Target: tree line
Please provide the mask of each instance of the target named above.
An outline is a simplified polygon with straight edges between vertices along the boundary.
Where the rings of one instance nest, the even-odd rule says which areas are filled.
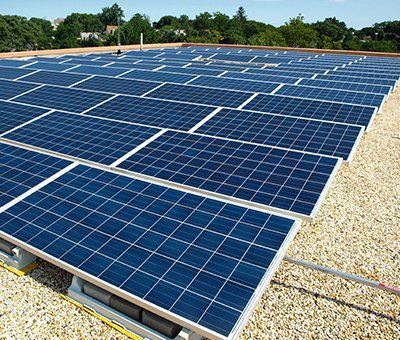
[[[99,14],[71,13],[55,30],[48,20],[37,18],[27,18],[14,15],[0,15],[0,52],[15,51],[111,45],[116,45],[118,32],[114,30],[112,34],[106,34],[106,26],[117,24],[120,17],[120,35],[122,44],[138,44],[140,37],[140,32],[144,33],[144,43],[190,42],[225,44],[241,44],[267,46],[279,46],[392,52],[400,52],[400,21],[387,21],[357,30],[347,27],[346,23],[334,17],[312,23],[306,23],[301,15],[291,19],[280,27],[249,19],[243,7],[240,7],[235,15],[231,17],[220,12],[211,13],[207,12],[201,13],[191,20],[187,15],[175,16],[165,16],[156,22],[151,22],[148,16],[136,13],[129,20],[125,20],[124,11],[118,4],[103,8]],[[82,32],[91,33],[82,38]]]

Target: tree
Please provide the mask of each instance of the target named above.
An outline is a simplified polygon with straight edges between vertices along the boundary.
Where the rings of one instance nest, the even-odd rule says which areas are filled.
[[[157,22],[153,23],[153,27],[157,29],[160,29],[166,26],[172,27],[170,28],[173,29],[179,29],[180,27],[179,18],[169,15],[168,16],[164,16]]]
[[[316,47],[317,43],[317,32],[308,25],[304,23],[304,17],[300,15],[295,18],[293,18],[283,26],[280,27],[280,31],[284,38],[288,46],[293,47]]]
[[[193,26],[195,30],[200,31],[204,31],[214,29],[214,23],[212,15],[208,12],[198,14],[193,21]]]
[[[251,37],[247,42],[251,45],[272,46],[286,46],[286,42],[283,36],[275,27],[271,26],[272,27],[268,27],[265,31]]]
[[[120,18],[122,24],[122,20],[124,17],[124,12],[122,8],[116,3],[115,3],[110,7],[103,7],[101,13],[98,14],[98,18],[101,22],[104,28],[108,25],[117,25],[118,23],[118,18]]]
[[[153,43],[158,42],[159,36],[157,32],[152,26],[148,17],[144,15],[137,13],[127,22],[120,27],[121,33],[121,44],[138,44],[140,41],[140,34],[143,33],[144,35],[144,43]]]

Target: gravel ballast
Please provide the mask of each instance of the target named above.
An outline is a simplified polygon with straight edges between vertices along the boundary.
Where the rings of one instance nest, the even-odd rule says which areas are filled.
[[[351,164],[342,166],[313,224],[304,222],[287,255],[366,277],[400,286],[400,90],[396,90],[386,103],[381,114],[377,115],[370,132],[363,137]],[[287,263],[282,263],[271,284],[263,296],[242,334],[241,339],[301,338],[338,339],[372,338],[377,339],[400,339],[400,297],[391,294]],[[38,267],[27,276],[21,278],[0,268],[0,339],[21,338],[111,339],[126,338],[119,333],[61,298],[59,294],[66,291],[72,279],[70,274],[41,260]]]

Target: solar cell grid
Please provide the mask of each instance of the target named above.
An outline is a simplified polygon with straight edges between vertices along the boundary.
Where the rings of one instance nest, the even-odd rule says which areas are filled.
[[[337,75],[350,76],[368,78],[378,79],[393,80],[399,80],[400,76],[398,75],[394,75],[382,73],[372,73],[364,71],[359,72],[355,70],[353,70],[339,69],[341,70],[331,71],[327,74]]]
[[[344,90],[330,89],[317,88],[304,86],[290,85],[284,85],[274,94],[285,96],[314,99],[330,101],[353,104],[368,106],[374,106],[379,108],[383,103],[385,96],[380,94],[372,94],[360,92],[352,92]]]
[[[245,73],[244,71],[245,74],[249,73],[253,73],[257,75],[262,75],[266,76],[271,75],[276,75],[293,77],[302,78],[310,78],[316,73],[311,70],[308,72],[299,72],[295,70],[292,71],[288,70],[280,70],[279,67],[269,67],[271,68],[266,68],[261,70],[255,69],[248,69]]]
[[[0,101],[0,117],[1,121],[0,130],[0,135],[22,124],[47,112],[48,110],[9,102]]]
[[[301,85],[324,88],[334,88],[342,90],[361,92],[370,93],[382,94],[386,95],[390,94],[391,90],[390,86],[367,84],[350,83],[346,82],[334,81],[323,80],[313,79],[303,79],[297,84]]]
[[[260,94],[247,104],[244,109],[262,112],[281,114],[291,116],[324,120],[334,122],[340,122],[350,124],[354,124],[368,127],[374,116],[376,108],[372,107],[337,103],[320,101],[310,99],[292,98],[282,96],[266,95]]]
[[[70,70],[65,72],[69,72],[85,74],[96,75],[117,76],[120,75],[125,72],[127,72],[127,69],[123,68],[106,67],[90,66],[85,65],[83,66],[79,66]]]
[[[173,314],[188,323],[208,329],[208,334],[237,337],[238,323],[243,323],[242,314],[248,315],[251,311],[251,304],[258,292],[271,279],[278,257],[285,249],[298,228],[298,223],[293,220],[225,203],[83,166],[78,166],[1,214],[0,231],[34,248],[52,262],[70,269],[78,270],[81,276],[109,284],[117,294],[144,305],[151,303],[168,315]]]
[[[209,88],[194,86],[182,85],[166,84],[146,95],[148,97],[170,100],[199,104],[230,107],[233,108],[237,108],[253,95],[252,93],[229,90],[224,90]]]
[[[40,85],[18,82],[10,80],[1,80],[0,78],[0,99],[7,100],[31,90],[36,88]]]
[[[161,82],[182,83],[182,84],[187,82],[195,77],[195,75],[182,74],[174,73],[170,73],[158,71],[133,70],[124,74],[121,78],[134,79],[138,79],[154,81]]]
[[[192,67],[193,68],[188,68],[176,67],[168,66],[161,69],[163,72],[180,73],[185,74],[202,75],[217,76],[223,72],[223,70],[217,70],[205,68],[201,68],[199,69]]]
[[[50,86],[47,85],[21,96],[15,100],[19,102],[54,109],[73,112],[74,113],[80,113],[91,108],[96,105],[112,97],[112,95],[75,89]],[[28,86],[32,88],[34,85],[26,83],[14,83],[13,88],[21,85]],[[1,81],[0,83],[0,91],[1,89]]]
[[[293,84],[298,81],[300,77],[286,76],[277,75],[269,74],[263,74],[261,75],[253,73],[244,73],[234,72],[228,71],[228,72],[222,75],[221,77],[225,78],[229,78],[242,79],[258,81],[275,82]]]
[[[38,70],[44,70],[63,71],[71,68],[76,66],[76,64],[70,63],[64,63],[60,64],[55,62],[39,62],[32,64],[28,65],[25,69]]]
[[[150,82],[142,81],[138,81],[130,79],[116,78],[104,77],[100,76],[96,76],[92,78],[80,83],[72,87],[96,91],[113,93],[116,94],[122,94],[135,95],[139,96],[143,94],[160,85],[161,83]]]
[[[30,63],[32,62],[28,60],[8,59],[0,59],[0,64],[1,66],[16,67],[20,67]]]
[[[18,69],[19,68],[7,67],[0,66],[0,78],[5,79],[15,79],[26,75],[30,73],[34,72],[34,70]]]
[[[188,131],[213,111],[215,110],[215,107],[182,103],[148,98],[136,98],[123,96],[119,96],[87,112],[86,114],[99,117],[113,119],[126,122],[135,123],[165,128],[170,128]]]
[[[200,77],[189,83],[193,85],[205,86],[215,88],[233,90],[237,90],[247,92],[270,93],[275,90],[280,83],[250,81],[239,79],[216,77],[200,76]]]
[[[88,75],[73,74],[50,71],[39,71],[23,78],[23,82],[30,82],[50,85],[69,86],[80,81],[89,77]]]
[[[158,129],[108,121],[96,118],[58,112],[53,113],[9,133],[4,136],[5,138],[30,145],[90,161],[110,165],[115,161],[158,132]]]
[[[343,124],[336,124],[328,122],[303,119],[245,111],[223,109],[198,129],[196,133],[220,137],[230,138],[230,139],[274,146],[296,150],[310,152],[330,156],[340,157],[345,160],[349,160],[350,155],[363,131],[362,127],[358,126]]]
[[[353,75],[352,76],[342,75],[329,74],[323,75],[320,74],[315,77],[315,79],[321,79],[333,81],[339,81],[353,83],[358,83],[369,84],[378,85],[391,86],[393,89],[396,85],[396,81],[394,80],[385,79],[367,78],[361,76],[357,76]]]
[[[70,164],[71,162],[35,152],[0,143],[0,208],[14,199],[23,194],[35,186],[53,175]]]
[[[312,216],[316,205],[339,161],[335,158],[331,158],[278,149],[198,135],[167,131],[156,139],[119,165],[120,168],[195,188],[281,210],[304,216]]]

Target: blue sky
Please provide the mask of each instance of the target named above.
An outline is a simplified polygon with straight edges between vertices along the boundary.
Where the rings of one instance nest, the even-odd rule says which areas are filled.
[[[125,11],[127,18],[138,12],[149,15],[152,21],[158,20],[161,16],[169,14],[174,15],[188,14],[191,18],[200,12],[208,11],[213,12],[220,11],[230,15],[234,14],[240,5],[244,6],[249,18],[276,25],[281,25],[290,18],[302,13],[308,21],[315,21],[326,17],[335,16],[344,21],[350,26],[359,28],[371,25],[376,22],[391,20],[400,20],[400,0],[275,0],[250,0],[246,1],[226,0],[149,0],[143,1],[121,0],[117,1]],[[34,16],[44,18],[64,17],[72,12],[79,12],[96,13],[103,7],[110,5],[116,1],[92,0],[13,0],[0,0],[1,8],[1,14],[15,14],[30,17]]]

